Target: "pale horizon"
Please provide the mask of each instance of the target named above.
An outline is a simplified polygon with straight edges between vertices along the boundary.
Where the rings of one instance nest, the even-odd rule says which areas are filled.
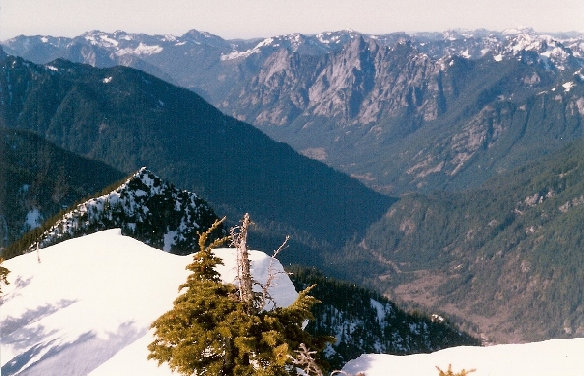
[[[350,29],[363,34],[387,34],[397,32],[442,32],[450,30],[474,30],[483,29],[499,32],[508,29],[524,27],[531,28],[540,33],[562,33],[573,32],[584,33],[584,0],[562,0],[553,5],[541,0],[478,0],[474,2],[459,0],[428,2],[424,0],[366,0],[359,2],[344,0],[297,0],[293,2],[285,0],[249,0],[245,1],[227,0],[216,2],[185,0],[170,0],[166,2],[127,0],[123,2],[110,0],[93,1],[83,0],[44,0],[40,2],[32,0],[2,0],[0,7],[0,41],[20,35],[46,35],[72,37],[94,30],[106,32],[123,31],[130,33],[181,35],[193,29],[218,35],[226,39],[252,39],[294,33],[309,34]]]

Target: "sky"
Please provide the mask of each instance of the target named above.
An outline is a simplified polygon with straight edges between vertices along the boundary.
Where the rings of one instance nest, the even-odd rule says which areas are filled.
[[[477,0],[244,0],[30,0],[1,0],[0,5],[0,40],[5,40],[20,34],[31,35],[75,36],[91,30],[110,32],[118,30],[134,33],[181,35],[192,29],[213,33],[227,39],[265,37],[296,32],[307,34],[348,29],[364,33],[389,33],[393,32],[440,31],[455,29],[485,29],[499,31],[509,28],[530,27],[539,32],[560,32],[573,31],[584,32],[584,0]]]

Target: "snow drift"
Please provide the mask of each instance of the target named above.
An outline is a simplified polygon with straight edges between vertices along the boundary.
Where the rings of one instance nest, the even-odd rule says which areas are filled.
[[[347,363],[343,370],[353,375],[363,371],[366,376],[380,376],[395,375],[424,376],[439,375],[436,366],[446,372],[450,364],[454,373],[459,372],[463,369],[467,370],[476,369],[469,376],[546,376],[551,375],[574,376],[584,376],[584,339],[574,339],[552,340],[540,342],[521,344],[498,345],[486,347],[455,347],[446,349],[429,354],[420,354],[405,356],[379,355],[364,355]]]
[[[96,233],[63,242],[41,250],[39,254],[31,253],[6,261],[5,266],[11,271],[0,311],[0,325],[1,341],[0,354],[2,375],[114,375],[118,374],[165,375],[173,374],[164,365],[158,368],[156,362],[147,360],[147,344],[153,340],[149,327],[152,321],[171,308],[178,291],[178,286],[184,282],[188,274],[184,267],[192,261],[192,256],[177,256],[150,247],[132,238],[124,236],[116,229]],[[283,273],[278,273],[271,293],[278,306],[287,306],[295,300],[297,294],[288,276]],[[219,268],[223,281],[233,283],[236,277],[235,252],[230,249],[216,249],[216,254],[222,258],[225,264]],[[254,277],[260,282],[265,282],[271,258],[262,252],[252,251],[250,255]],[[278,262],[271,266],[278,272],[284,271]]]

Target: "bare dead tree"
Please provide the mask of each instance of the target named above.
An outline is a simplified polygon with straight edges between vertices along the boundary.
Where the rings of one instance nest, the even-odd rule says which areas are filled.
[[[247,236],[249,227],[252,223],[249,214],[245,213],[240,226],[236,226],[231,229],[231,234],[232,246],[237,250],[237,276],[239,284],[239,298],[246,306],[248,310],[252,310],[254,307],[253,282],[250,269],[249,253],[247,247]]]

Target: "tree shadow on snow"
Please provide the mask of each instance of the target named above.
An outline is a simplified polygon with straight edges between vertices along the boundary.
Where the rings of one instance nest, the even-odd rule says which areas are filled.
[[[0,331],[3,344],[13,344],[19,342],[24,342],[26,347],[30,345],[26,343],[26,339],[37,339],[39,334],[37,330],[36,336],[31,333],[27,336],[19,334],[20,335],[12,335],[19,330],[25,330],[24,327],[33,322],[37,321],[54,313],[76,302],[75,300],[68,300],[64,299],[55,304],[46,304],[27,311],[18,317],[14,317],[8,316],[5,320],[0,323]]]
[[[102,337],[91,331],[83,334],[73,342],[58,344],[56,338],[44,343],[38,343],[33,345],[26,351],[7,362],[1,369],[1,375],[54,376],[82,375],[87,374],[113,356],[126,346],[146,334],[147,329],[135,327],[132,322],[127,322],[120,325],[115,333],[110,333]]]

